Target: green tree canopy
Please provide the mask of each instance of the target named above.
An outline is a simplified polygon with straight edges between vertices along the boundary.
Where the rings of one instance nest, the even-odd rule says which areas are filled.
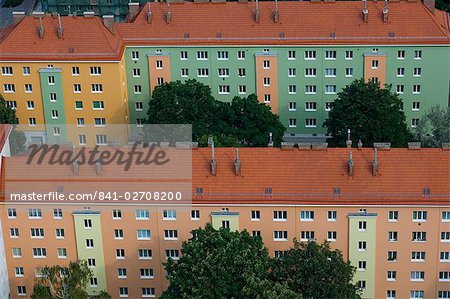
[[[319,244],[314,241],[306,242],[299,242],[294,239],[294,245],[283,258],[274,260],[273,270],[272,274],[275,281],[286,282],[289,288],[299,294],[304,298],[359,298],[359,292],[357,286],[351,282],[356,269],[348,261],[344,261],[341,250],[331,250],[328,242]]]
[[[235,232],[228,229],[216,230],[208,223],[205,228],[201,228],[193,231],[194,238],[182,243],[182,257],[176,262],[171,259],[165,264],[170,285],[160,298],[273,298],[299,298],[282,283],[276,283],[269,280],[270,257],[260,237],[251,237],[247,231]]]
[[[52,266],[47,266],[42,269],[42,277],[36,280],[31,297],[33,299],[87,299],[89,296],[85,289],[86,286],[92,276],[92,272],[87,265],[86,261],[82,260],[77,261],[71,261],[68,267],[63,267],[58,265]],[[105,291],[101,291],[98,298],[105,299],[110,298],[109,294]]]
[[[192,137],[194,141],[198,141],[201,146],[205,146],[208,137],[213,136],[216,142],[224,146],[248,145],[257,146],[266,146],[269,138],[269,132],[272,132],[275,144],[280,144],[285,130],[284,126],[280,123],[278,115],[273,114],[268,106],[258,101],[255,95],[251,95],[246,98],[234,97],[230,103],[218,101],[213,98],[209,87],[195,80],[188,80],[184,82],[179,81],[169,82],[155,88],[149,103],[148,117],[147,124],[192,124]]]
[[[392,93],[389,86],[382,88],[376,83],[371,82],[367,83],[360,79],[353,82],[338,93],[338,97],[331,105],[331,110],[323,126],[327,128],[328,134],[332,136],[330,143],[333,146],[345,146],[345,142],[347,138],[347,130],[350,129],[352,138],[355,145],[359,139],[363,144],[371,146],[375,142],[391,142],[392,147],[405,147],[412,137],[405,122],[406,118],[402,109],[402,101],[396,94]]]
[[[430,108],[425,115],[423,115],[414,131],[414,138],[418,141],[420,141],[423,147],[440,147],[442,143],[446,143],[450,142],[450,107],[445,109],[437,105]]]
[[[6,105],[6,102],[1,94],[0,95],[0,124],[18,124],[17,118],[14,110]]]
[[[11,154],[14,155],[23,151],[25,147],[26,138],[24,133],[18,130],[17,125],[18,123],[15,111],[11,108],[6,105],[6,102],[0,93],[0,124],[9,124],[13,125],[13,129],[9,137],[10,146]]]

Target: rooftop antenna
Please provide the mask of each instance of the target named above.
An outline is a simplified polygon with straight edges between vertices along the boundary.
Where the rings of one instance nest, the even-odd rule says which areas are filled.
[[[377,152],[377,148],[374,148],[374,159],[372,165],[372,175],[377,177],[379,164]]]
[[[348,168],[349,176],[353,177],[354,171],[354,163],[352,155],[352,151],[349,152]]]
[[[279,1],[275,0],[275,7],[274,18],[274,22],[277,23],[279,22],[279,15],[278,6],[278,2]]]
[[[58,14],[58,37],[60,40],[63,36],[63,28],[61,22],[61,17],[59,13]]]
[[[70,17],[71,13],[71,8],[69,4],[68,6],[68,14]]]
[[[42,19],[42,17],[39,17],[39,36],[42,40],[44,37],[44,29]]]
[[[386,0],[384,1],[383,16],[383,22],[385,22],[385,24],[388,20],[388,0]]]
[[[363,0],[364,4],[363,15],[364,22],[366,22],[367,24],[368,20],[368,13],[367,4],[367,0]]]
[[[349,128],[347,131],[347,140],[346,142],[347,148],[351,148],[352,143],[351,138],[351,131]]]
[[[166,23],[168,24],[170,23],[172,18],[171,15],[170,8],[170,4],[169,0],[166,0],[167,7],[166,18]]]
[[[151,2],[148,2],[148,6],[147,21],[148,23],[152,23],[152,17],[151,6]]]
[[[236,158],[234,162],[235,175],[240,175],[241,166],[241,162],[239,158],[239,152],[238,148],[235,149],[236,153]]]
[[[211,169],[211,173],[214,177],[216,174],[216,166],[217,168],[215,157],[215,153],[214,142],[215,141],[211,140],[211,144],[212,156],[210,163]]]
[[[256,23],[259,23],[260,21],[259,5],[258,0],[256,0],[256,4],[255,15],[254,15]]]

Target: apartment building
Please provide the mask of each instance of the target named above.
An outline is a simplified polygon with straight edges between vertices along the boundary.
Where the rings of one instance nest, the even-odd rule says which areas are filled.
[[[349,149],[319,149],[241,148],[236,156],[235,149],[227,148],[215,149],[215,169],[210,168],[211,148],[192,149],[192,204],[162,205],[154,202],[138,203],[129,201],[44,203],[6,201],[0,207],[0,212],[10,289],[12,298],[30,297],[32,291],[34,278],[39,276],[41,266],[58,264],[65,265],[71,260],[86,259],[95,275],[87,286],[88,292],[93,295],[106,288],[113,298],[134,298],[157,297],[168,285],[162,263],[169,258],[177,259],[182,255],[181,242],[190,238],[192,230],[211,222],[215,228],[225,227],[235,230],[248,230],[252,235],[261,237],[273,257],[282,257],[294,238],[303,241],[313,240],[330,242],[332,247],[342,250],[344,256],[357,268],[355,279],[363,291],[363,298],[448,298],[450,291],[449,265],[450,261],[449,155],[448,146],[441,149],[379,149],[376,156],[371,148],[354,149],[349,169]],[[79,175],[74,175],[72,167],[44,164],[40,166],[44,173],[58,174],[49,184],[56,188],[70,177],[71,182],[85,182],[88,174],[91,183],[99,187],[107,185],[111,178],[107,173],[123,171],[123,185],[130,186],[133,176],[113,165],[104,165],[100,174],[91,166],[79,166]],[[3,158],[3,163],[2,188],[17,181],[16,177],[20,174],[19,159]],[[22,176],[23,181],[41,191],[41,184]],[[114,185],[122,185],[118,179]]]
[[[404,101],[403,107],[409,127],[415,127],[422,114],[433,105],[448,106],[448,97],[450,77],[450,35],[448,14],[434,9],[432,4],[415,1],[363,2],[312,2],[279,2],[275,14],[275,5],[271,2],[260,3],[256,12],[255,3],[175,3],[168,6],[162,3],[146,4],[132,14],[127,23],[114,23],[112,16],[104,16],[102,20],[87,13],[83,16],[58,17],[24,17],[16,15],[16,27],[7,29],[1,38],[0,57],[2,94],[11,106],[16,107],[20,123],[31,126],[55,123],[53,110],[58,110],[58,120],[71,124],[85,123],[112,124],[132,123],[141,126],[144,121],[152,91],[156,86],[169,81],[195,79],[210,86],[214,98],[228,102],[235,96],[246,96],[255,92],[260,101],[270,106],[287,128],[286,135],[322,135],[327,132],[322,125],[338,92],[355,79],[375,80],[383,86],[387,83]],[[49,93],[56,93],[58,105],[64,104],[64,111],[49,103]],[[94,102],[103,101],[105,109],[93,108]],[[49,87],[48,75],[55,78],[55,84]],[[75,137],[72,142],[79,144]]]

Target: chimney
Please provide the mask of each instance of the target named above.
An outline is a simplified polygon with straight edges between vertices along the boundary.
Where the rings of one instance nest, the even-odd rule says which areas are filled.
[[[147,17],[147,21],[150,25],[152,22],[152,14],[151,9],[151,5],[150,3],[152,2],[148,2],[148,8]]]
[[[423,4],[427,7],[428,11],[429,9],[433,14],[435,10],[435,0],[423,0]]]
[[[364,22],[367,23],[368,21],[368,13],[367,4],[367,0],[363,0],[364,2],[363,17]]]
[[[100,160],[100,157],[98,157],[96,162],[95,165],[96,171],[96,175],[101,175],[102,169],[102,164]]]
[[[131,20],[132,20],[138,15],[139,11],[139,3],[137,2],[132,2],[128,3],[128,10],[129,8],[128,15],[128,19]]]
[[[61,17],[59,13],[57,16],[58,18],[58,38],[61,39],[63,38],[63,29],[61,21]]]
[[[74,175],[78,175],[79,173],[79,165],[77,159],[75,159],[76,155],[76,148],[74,144],[73,146],[73,150],[72,157],[74,158],[73,167],[73,173]]]
[[[87,11],[83,12],[84,19],[85,18],[94,18],[95,14],[93,11]]]
[[[106,28],[112,33],[114,34],[114,16],[112,15],[105,15],[101,18],[103,18],[103,23]]]
[[[23,19],[25,18],[25,12],[23,11],[14,11],[16,12],[12,12],[13,24],[15,26]]]
[[[42,17],[40,17],[39,20],[39,36],[42,40],[44,37],[44,29],[42,19]]]
[[[358,146],[358,150],[362,150],[363,145],[361,140],[359,139],[357,146]]]
[[[255,19],[255,22],[258,23],[260,22],[260,15],[259,11],[258,0],[256,0],[256,6],[254,15]]]
[[[352,144],[351,137],[351,131],[349,128],[347,131],[348,135],[347,138],[348,136],[346,143],[347,148],[351,148]]]
[[[378,159],[377,150],[375,147],[374,152],[374,159],[372,165],[372,174],[373,176],[377,176],[378,174],[379,163]]]
[[[269,140],[268,147],[273,147],[274,143],[273,144],[273,139],[272,132],[269,132]]]
[[[167,1],[167,7],[166,18],[166,22],[168,25],[171,21],[172,20],[172,16],[170,10],[170,4],[168,0]]]
[[[349,176],[353,177],[354,171],[354,162],[352,156],[352,151],[349,152],[348,168],[348,172]]]
[[[275,5],[274,18],[274,22],[277,23],[279,22],[279,14],[277,0],[275,0]]]
[[[239,176],[241,171],[241,162],[239,158],[239,152],[237,147],[236,149],[236,158],[234,162],[234,168],[236,177],[237,176]]]
[[[388,22],[388,0],[384,0],[384,6],[382,14],[383,14],[383,22],[386,23]]]
[[[217,167],[215,157],[214,146],[214,142],[215,141],[211,140],[211,144],[212,156],[210,163],[211,171],[211,175],[215,176],[216,174]]]

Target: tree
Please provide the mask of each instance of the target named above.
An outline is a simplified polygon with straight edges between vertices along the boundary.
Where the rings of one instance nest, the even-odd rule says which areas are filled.
[[[414,136],[415,140],[420,141],[423,147],[440,147],[442,143],[446,143],[450,142],[450,108],[444,109],[438,105],[431,107],[425,115],[423,115],[414,131]]]
[[[57,265],[53,266],[47,266],[42,269],[42,277],[36,281],[33,290],[32,299],[75,299],[90,298],[85,289],[86,285],[92,276],[92,272],[88,267],[86,261],[82,260],[70,262],[68,268]],[[105,291],[102,290],[98,298],[105,299],[110,298],[109,294]]]
[[[299,242],[294,239],[294,245],[283,258],[274,260],[272,275],[275,281],[285,281],[290,289],[306,298],[359,298],[359,292],[356,285],[352,283],[353,276],[355,272],[355,267],[351,266],[350,262],[343,260],[342,252],[338,250],[331,250],[328,242],[320,244],[313,241],[307,242]]]
[[[25,149],[25,145],[26,139],[25,134],[21,131],[19,131],[17,126],[18,122],[15,111],[11,108],[6,105],[6,102],[0,93],[0,124],[9,124],[13,125],[13,129],[10,134],[9,139],[11,154],[14,155],[21,152]]]
[[[199,146],[205,146],[209,137],[214,137],[215,141],[224,146],[250,145],[255,146],[266,146],[269,138],[269,132],[272,132],[275,144],[280,144],[285,130],[284,126],[280,123],[278,115],[272,113],[269,106],[259,103],[255,95],[251,95],[246,98],[235,97],[230,103],[218,101],[213,98],[209,87],[195,80],[188,80],[184,82],[179,81],[171,82],[156,87],[149,104],[147,124],[192,124],[192,139],[199,142]]]
[[[371,145],[375,142],[391,142],[392,147],[404,147],[411,138],[411,134],[408,129],[405,121],[406,119],[403,111],[401,111],[402,101],[398,96],[390,91],[391,85],[381,89],[378,83],[369,82],[365,83],[363,79],[354,81],[348,86],[338,93],[338,98],[331,105],[331,110],[323,126],[327,128],[328,134],[332,136],[330,143],[333,146],[344,146],[347,138],[347,129],[351,130],[352,139],[356,141],[361,140],[363,144]]]
[[[208,223],[204,229],[200,228],[192,232],[195,237],[182,243],[182,257],[176,262],[170,259],[165,263],[165,267],[170,285],[166,291],[162,294],[161,298],[300,298],[282,283],[277,283],[269,280],[270,257],[260,237],[251,237],[247,231],[237,232],[225,229],[216,230]]]

